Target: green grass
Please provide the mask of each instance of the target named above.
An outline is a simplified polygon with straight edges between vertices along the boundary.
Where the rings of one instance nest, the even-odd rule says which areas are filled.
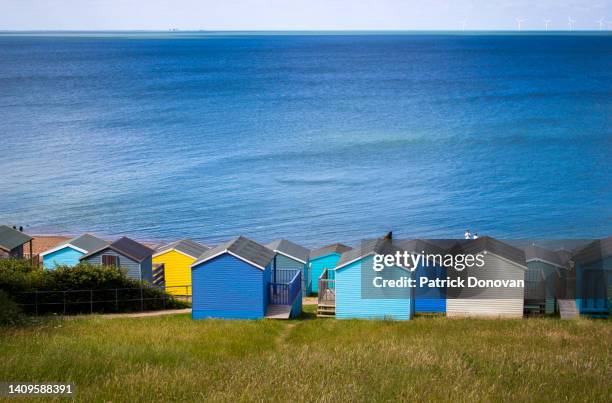
[[[315,318],[311,307],[301,320],[283,321],[192,321],[188,315],[144,318],[107,319],[96,316],[87,318],[46,320],[37,326],[0,330],[0,381],[24,381],[71,382],[76,385],[78,400],[86,401],[255,400],[322,400],[327,401],[420,400],[498,401],[502,400],[541,401],[610,401],[612,372],[612,327],[608,321],[542,319],[496,320],[421,318],[408,322],[372,321],[342,321]]]

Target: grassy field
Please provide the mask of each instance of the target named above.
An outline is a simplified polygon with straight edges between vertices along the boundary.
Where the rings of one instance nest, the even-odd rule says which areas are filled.
[[[612,384],[612,327],[609,321],[563,321],[556,319],[495,320],[421,318],[408,322],[341,321],[314,318],[312,311],[298,321],[192,321],[188,315],[144,318],[112,319],[97,317],[45,321],[40,325],[20,329],[0,330],[0,381],[50,381],[75,383],[78,399],[87,401],[214,400],[322,400],[326,401],[423,400],[498,401],[502,400],[541,401],[610,401]]]

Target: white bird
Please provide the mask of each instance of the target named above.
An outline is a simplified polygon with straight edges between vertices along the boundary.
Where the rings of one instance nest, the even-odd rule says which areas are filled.
[[[522,23],[528,20],[524,19],[517,19],[519,18],[516,19],[518,30],[519,31],[523,30],[522,29]]]
[[[569,30],[572,31],[573,31],[574,27],[574,23],[577,21],[573,20],[569,15],[568,17],[568,22]]]
[[[545,26],[545,30],[548,31],[549,29],[549,25],[551,21],[550,19],[546,19],[544,20]]]

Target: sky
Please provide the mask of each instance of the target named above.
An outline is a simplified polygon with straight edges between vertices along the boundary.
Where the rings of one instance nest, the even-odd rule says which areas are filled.
[[[575,20],[574,30],[599,30],[598,20],[604,19],[603,29],[612,30],[612,0],[364,0],[0,0],[0,30],[166,30],[170,29],[189,30],[461,30],[465,21],[466,30],[517,30],[517,19],[525,20],[521,25],[523,30],[544,30],[546,20],[550,20],[549,30],[568,30],[568,16]]]

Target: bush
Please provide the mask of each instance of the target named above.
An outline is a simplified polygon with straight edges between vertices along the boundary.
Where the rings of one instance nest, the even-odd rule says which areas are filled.
[[[25,321],[25,318],[22,311],[18,305],[12,300],[6,292],[0,290],[0,326],[13,326],[21,324]]]
[[[125,270],[107,266],[97,266],[86,263],[79,263],[76,267],[60,266],[53,270],[42,270],[26,261],[10,260],[0,260],[0,290],[4,290],[13,300],[24,306],[24,310],[29,313],[52,313],[129,312],[131,311],[184,308],[187,304],[158,289],[136,280],[127,277]]]

